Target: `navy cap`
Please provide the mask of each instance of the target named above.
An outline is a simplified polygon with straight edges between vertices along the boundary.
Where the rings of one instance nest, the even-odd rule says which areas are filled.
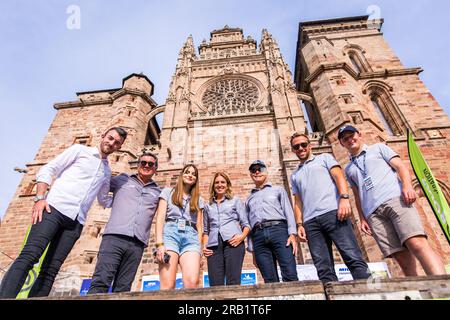
[[[350,125],[346,125],[346,126],[341,127],[338,132],[338,139],[340,140],[343,136],[345,132],[359,132],[354,126]]]
[[[255,160],[249,167],[249,171],[253,166],[258,165],[262,167],[266,167],[265,163],[261,160]]]

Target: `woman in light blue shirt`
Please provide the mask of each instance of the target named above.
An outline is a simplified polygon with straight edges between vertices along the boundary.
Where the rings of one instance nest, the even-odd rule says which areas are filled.
[[[237,285],[241,283],[241,273],[245,252],[245,247],[244,240],[247,236],[250,230],[250,226],[247,219],[245,208],[239,198],[233,196],[232,185],[229,176],[223,172],[219,172],[214,175],[210,188],[210,201],[205,206],[203,213],[203,253],[207,258],[209,281],[210,286],[224,285],[226,280],[226,285]]]
[[[177,184],[174,188],[164,188],[159,196],[160,200],[158,205],[155,228],[156,236],[156,258],[159,263],[160,289],[174,289],[175,287],[177,269],[179,264],[182,271],[183,288],[198,288],[200,267],[201,251],[200,247],[202,231],[202,216],[203,202],[199,194],[198,174],[198,170],[196,166],[192,164],[188,164],[182,170],[178,179]]]

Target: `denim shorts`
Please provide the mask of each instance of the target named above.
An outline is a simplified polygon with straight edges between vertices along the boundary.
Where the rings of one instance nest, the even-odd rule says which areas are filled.
[[[180,256],[186,252],[196,252],[201,255],[200,243],[197,230],[190,226],[186,226],[185,231],[178,231],[178,227],[176,222],[166,222],[164,226],[163,234],[163,238],[165,249],[172,251],[176,253]]]

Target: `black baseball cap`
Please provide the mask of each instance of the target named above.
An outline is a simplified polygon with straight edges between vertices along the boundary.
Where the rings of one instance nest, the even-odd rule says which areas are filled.
[[[359,132],[354,126],[350,125],[346,125],[346,126],[341,127],[338,132],[338,139],[340,140],[343,136],[345,132]]]
[[[249,170],[254,166],[259,165],[261,167],[266,167],[265,163],[261,160],[256,160],[249,166]]]

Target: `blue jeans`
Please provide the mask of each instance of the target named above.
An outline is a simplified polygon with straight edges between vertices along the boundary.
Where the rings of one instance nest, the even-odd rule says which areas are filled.
[[[334,281],[338,281],[334,267],[334,262],[332,248],[332,242],[334,243],[341,255],[345,263],[349,269],[354,279],[366,279],[370,277],[370,273],[367,264],[364,260],[356,239],[350,219],[347,219],[341,222],[337,218],[337,211],[334,210],[307,221],[304,225],[309,246],[313,261],[318,273],[319,279],[324,283]]]
[[[284,282],[291,281],[298,281],[295,257],[292,252],[293,249],[291,245],[287,247],[286,243],[289,236],[286,222],[278,225],[271,226],[261,229],[254,229],[252,233],[253,249],[257,265],[264,279],[264,283],[279,282],[279,279],[277,269],[277,261],[280,267],[282,278]]]

